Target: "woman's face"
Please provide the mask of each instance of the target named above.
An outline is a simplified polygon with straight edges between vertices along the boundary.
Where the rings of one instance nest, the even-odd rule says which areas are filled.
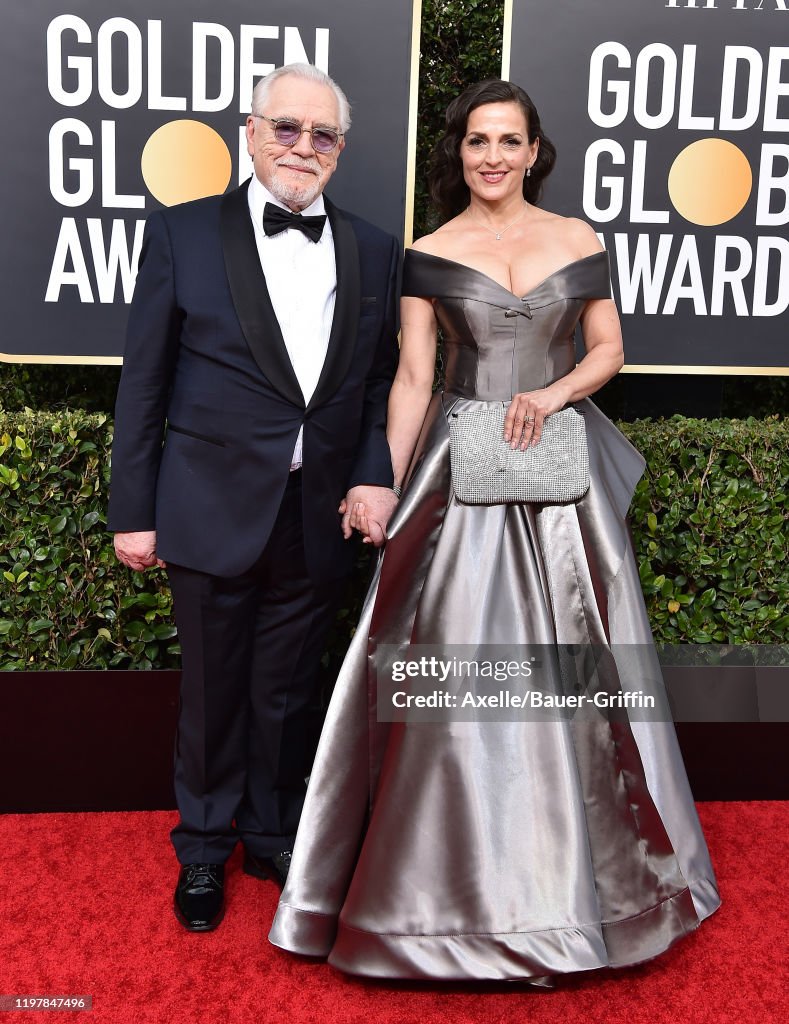
[[[517,102],[498,102],[483,105],[474,109],[469,116],[464,137],[460,146],[460,155],[465,181],[474,197],[487,201],[501,201],[516,195],[522,195],[523,181],[526,171],[535,161],[539,145],[538,138],[530,144],[526,116]]]

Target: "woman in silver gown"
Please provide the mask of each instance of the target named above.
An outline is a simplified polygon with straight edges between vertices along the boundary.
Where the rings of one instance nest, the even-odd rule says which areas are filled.
[[[433,195],[452,219],[405,254],[401,363],[390,397],[389,434],[396,480],[404,482],[403,496],[388,528],[388,542],[330,703],[288,876],[270,935],[272,943],[296,953],[322,956],[347,973],[402,979],[526,979],[539,984],[546,976],[641,962],[660,953],[719,906],[716,884],[669,716],[648,723],[623,710],[545,720],[410,721],[386,723],[377,708],[377,674],[385,669],[381,645],[532,645],[571,644],[610,651],[619,677],[660,698],[662,688],[625,517],[644,460],[587,398],[618,371],[623,359],[618,317],[611,298],[607,257],[589,225],[542,211],[536,204],[555,155],[528,95],[508,82],[488,81],[472,87],[451,103],[433,171]],[[577,503],[466,505],[455,498],[450,471],[448,417],[494,399],[510,405],[504,433],[512,446],[538,443],[544,418],[572,402],[585,415],[591,478],[589,490]],[[444,388],[431,396],[438,325],[443,337]],[[582,323],[586,356],[576,367],[574,330]],[[376,528],[355,508],[352,521],[368,534]]]

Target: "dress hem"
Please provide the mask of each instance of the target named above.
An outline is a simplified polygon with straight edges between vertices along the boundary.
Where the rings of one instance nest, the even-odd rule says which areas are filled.
[[[376,933],[344,922],[335,915],[300,909],[281,902],[269,938],[273,945],[295,953],[326,958],[332,966],[348,974],[381,978],[421,980],[513,980],[636,965],[656,957],[698,926],[717,906],[698,916],[689,887],[631,918],[605,923],[497,933],[454,933],[415,935]],[[695,883],[708,892],[716,889],[709,879]]]

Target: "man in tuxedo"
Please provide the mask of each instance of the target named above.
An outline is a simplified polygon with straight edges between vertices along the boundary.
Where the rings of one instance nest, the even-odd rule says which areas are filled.
[[[257,84],[245,132],[255,174],[237,191],[156,212],[148,218],[131,312],[117,404],[109,519],[119,560],[134,570],[167,565],[182,652],[182,687],[175,760],[175,792],[181,819],[171,835],[181,868],[175,894],[175,916],[190,931],[216,928],[224,913],[224,864],[240,838],[245,848],[244,871],[284,883],[312,756],[308,724],[320,659],[340,588],[354,561],[349,518],[357,502],[365,505],[377,543],[396,502],[385,421],[387,396],[397,363],[396,312],[399,243],[370,224],[335,207],[322,195],[345,144],[350,119],[347,98],[331,79],[310,65],[288,65]]]

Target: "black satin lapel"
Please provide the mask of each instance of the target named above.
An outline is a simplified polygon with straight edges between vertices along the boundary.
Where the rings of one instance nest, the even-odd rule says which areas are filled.
[[[293,404],[304,408],[304,399],[286,349],[281,330],[275,315],[261,266],[248,206],[246,185],[223,196],[221,210],[221,234],[227,275],[234,306],[243,332],[256,363],[273,387]]]
[[[358,246],[355,233],[349,220],[328,200],[324,200],[334,240],[337,286],[333,321],[326,358],[316,389],[308,405],[310,410],[332,395],[340,385],[347,373],[354,353],[360,308],[360,270]]]

